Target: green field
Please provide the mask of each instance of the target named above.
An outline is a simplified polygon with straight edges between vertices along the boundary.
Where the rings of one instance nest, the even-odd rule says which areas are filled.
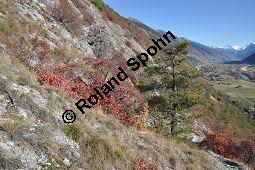
[[[242,80],[236,80],[232,79],[225,82],[229,83],[229,85],[219,85],[214,84],[214,87],[218,90],[230,96],[230,99],[234,101],[239,101],[241,104],[246,105],[254,105],[255,107],[255,83],[250,82]],[[237,88],[235,87],[240,86],[242,87]]]

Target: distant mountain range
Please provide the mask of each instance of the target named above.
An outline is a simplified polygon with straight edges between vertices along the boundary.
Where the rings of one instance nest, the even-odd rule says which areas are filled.
[[[189,54],[191,64],[192,63],[196,65],[198,64],[215,63],[219,63],[232,60],[236,60],[236,58],[231,55],[225,54],[218,50],[207,46],[197,42],[192,41],[182,37],[178,37],[178,39],[180,42],[185,41],[189,41],[191,44]]]
[[[255,42],[253,42],[249,44],[244,46],[240,46],[236,45],[232,46],[218,47],[210,46],[210,47],[215,49],[219,51],[223,54],[233,56],[237,58],[238,59],[244,59],[249,56],[253,54],[254,52],[255,54]]]
[[[255,53],[242,60],[238,61],[227,61],[224,63],[229,64],[246,64],[255,65]]]
[[[210,63],[220,63],[228,61],[239,61],[244,59],[254,53],[255,53],[255,42],[248,44],[250,45],[242,46],[236,46],[238,45],[231,46],[219,47],[203,45],[203,44],[189,40],[184,37],[179,37],[179,35],[176,42],[190,41],[191,45],[189,55],[189,60],[191,64],[196,65]],[[131,21],[140,28],[144,30],[153,37],[157,38],[161,36],[165,33],[165,31],[159,30],[155,30],[138,20],[133,18],[129,18],[130,22]]]

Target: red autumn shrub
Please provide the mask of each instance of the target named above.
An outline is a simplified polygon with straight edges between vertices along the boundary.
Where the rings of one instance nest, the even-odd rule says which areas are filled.
[[[255,136],[251,136],[253,137],[246,138],[245,140],[241,141],[240,146],[242,150],[241,151],[239,155],[238,156],[239,159],[246,164],[247,164],[251,165],[255,167]]]
[[[209,149],[216,153],[228,158],[244,162],[244,163],[252,165],[255,165],[255,136],[254,136],[247,138],[242,138],[239,136],[237,136],[230,132],[226,131],[221,131],[223,132],[217,132],[213,134],[209,134],[206,139],[206,140],[201,143],[206,146]]]
[[[46,60],[48,60],[51,56],[51,51],[52,51],[48,42],[44,40],[35,40],[34,46],[34,50],[38,50],[37,55],[38,53],[38,58],[43,61]]]
[[[60,76],[52,73],[50,73],[42,72],[38,74],[38,80],[42,83],[48,85],[50,85],[56,87],[61,87],[63,85],[63,81],[64,81],[63,77]]]
[[[126,80],[125,82],[122,82],[120,86],[116,87],[115,91],[113,92],[113,96],[110,97],[115,99],[122,109],[122,112],[129,113],[135,113],[136,109],[144,102],[144,99],[142,95],[133,85],[130,81]],[[105,78],[110,76],[109,75],[109,74],[113,75],[117,75],[117,74],[119,70],[117,69],[112,69],[112,65],[115,64],[120,66],[124,69],[127,70],[122,64],[118,56],[113,58],[115,59],[99,59],[89,58],[85,59],[85,63],[90,63],[94,68],[98,70],[97,73],[98,74],[106,73],[104,75],[103,83],[105,83]],[[96,83],[99,84],[101,83]]]
[[[136,161],[136,165],[135,169],[138,170],[157,170],[158,169],[155,164],[152,164],[145,160],[146,159],[141,158]]]
[[[22,62],[28,63],[28,61],[30,58],[30,56],[33,56],[32,50],[29,49],[31,49],[31,45],[28,39],[24,37],[21,38],[17,37],[11,37],[13,38],[8,38],[5,43],[6,48],[11,56],[12,56],[18,59]]]
[[[233,134],[227,131],[223,131],[225,132],[218,132],[214,134],[211,134],[207,136],[207,140],[206,145],[214,152],[224,156],[228,158],[232,158],[232,159],[236,157],[235,152],[237,148],[235,143],[237,140],[236,136]]]
[[[102,19],[107,22],[109,21],[109,17],[107,13],[103,12],[102,12],[101,16],[102,14]]]
[[[71,97],[78,100],[81,99],[87,99],[90,95],[95,93],[94,88],[100,89],[106,83],[106,79],[113,75],[116,76],[119,70],[112,70],[112,64],[111,59],[99,59],[89,58],[84,61],[93,67],[93,71],[84,71],[81,65],[75,64],[66,64],[63,66],[48,67],[38,73],[38,79],[41,83],[53,86],[61,89],[65,91]],[[92,108],[97,108],[95,107],[101,106],[104,111],[108,114],[110,114],[117,118],[121,123],[130,126],[137,127],[137,117],[134,113],[139,113],[138,109],[144,101],[143,97],[139,91],[135,88],[129,80],[126,80],[118,86],[116,85],[114,89],[102,100],[100,100],[98,104],[93,106]]]
[[[116,98],[114,94],[110,94],[108,97],[101,101],[101,103],[100,103],[104,110],[109,114],[113,115],[115,117],[123,124],[135,127],[137,126],[137,122],[136,118],[133,114],[129,114],[126,112],[125,112],[123,107],[120,103]]]
[[[70,96],[75,99],[88,98],[89,96],[90,89],[89,86],[88,86],[83,83],[75,83],[65,82],[63,87],[64,91],[68,93],[69,95]]]

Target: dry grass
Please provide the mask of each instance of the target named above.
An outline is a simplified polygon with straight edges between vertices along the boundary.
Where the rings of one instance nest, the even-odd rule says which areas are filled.
[[[14,133],[14,132],[22,130],[26,125],[25,121],[20,117],[13,115],[9,115],[9,117],[12,121],[13,122],[8,122],[4,124],[1,124],[0,126],[0,130],[5,131],[10,133]]]
[[[13,13],[17,11],[16,7],[13,2],[12,0],[1,0],[0,3],[0,12],[4,14],[6,14],[6,12],[11,13]]]
[[[173,163],[176,168],[188,167],[188,169],[198,169],[202,167],[206,169],[212,169],[211,160],[205,157],[209,157],[202,151],[197,150],[195,146],[178,140],[174,138],[169,138],[167,139],[160,135],[158,135],[153,132],[139,132],[132,128],[128,128],[122,125],[113,118],[103,114],[102,111],[98,110],[95,111],[91,110],[85,116],[86,121],[82,122],[82,126],[80,127],[84,132],[88,133],[89,137],[84,140],[80,142],[82,146],[82,151],[85,155],[89,155],[89,160],[94,162],[90,165],[93,170],[99,167],[96,167],[99,165],[106,168],[111,164],[115,163],[121,167],[131,167],[135,165],[134,162],[139,158],[143,158],[147,159],[149,154],[154,162],[164,168],[169,167],[169,160]],[[93,131],[88,123],[91,120],[95,120],[99,122],[103,125],[103,127],[111,130],[110,134],[104,129],[95,129]],[[128,134],[132,134],[132,137],[123,143],[121,139],[122,135],[120,134]],[[135,142],[142,143],[142,147],[136,147]],[[96,164],[97,166],[93,166]]]
[[[99,136],[91,135],[85,142],[81,144],[81,148],[84,155],[86,155],[87,159],[90,163],[92,167],[90,168],[95,169],[96,169],[104,167],[107,168],[108,165],[113,164],[117,161],[122,159],[123,156],[121,151],[112,146],[107,140],[103,139]]]
[[[53,53],[54,53],[57,58],[61,59],[61,61],[67,62],[70,58],[69,54],[66,48],[62,45],[59,44],[61,43],[57,43],[57,47],[55,48]]]
[[[16,19],[11,15],[10,14],[6,14],[2,21],[0,23],[0,31],[5,33],[5,34],[9,36],[14,35],[19,35],[21,31],[21,29],[20,25]]]
[[[17,75],[16,80],[18,84],[23,85],[32,86],[36,84],[37,83],[37,79],[33,70],[30,70],[29,67],[27,67],[24,63],[19,61],[18,59],[14,58],[12,58],[11,63],[11,64],[15,69],[16,70],[11,69],[13,70],[13,74],[16,75]]]
[[[19,169],[24,168],[22,165],[22,163],[20,159],[18,158],[13,158],[7,159],[4,158],[0,159],[0,168],[5,169]]]

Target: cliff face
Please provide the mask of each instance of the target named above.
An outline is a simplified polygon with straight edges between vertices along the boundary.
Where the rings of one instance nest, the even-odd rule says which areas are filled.
[[[132,128],[128,128],[120,123],[128,120],[127,116],[125,120],[104,114],[101,108],[96,108],[87,112],[85,115],[79,114],[76,123],[71,125],[64,124],[61,115],[67,108],[79,113],[74,104],[79,97],[87,95],[85,90],[82,94],[76,90],[88,88],[78,83],[84,82],[90,84],[99,80],[90,77],[100,61],[110,59],[112,65],[102,66],[101,72],[105,68],[113,67],[131,57],[135,56],[138,52],[142,52],[150,39],[149,34],[139,28],[121,26],[111,21],[108,16],[98,10],[90,1],[84,0],[1,0],[0,5],[0,122],[0,169],[120,169],[145,168],[152,169],[156,167],[160,169],[184,169],[188,168],[203,169],[224,169],[228,168],[216,158],[204,151],[200,151],[172,140],[166,140],[151,132],[140,132]],[[143,37],[139,39],[131,33],[131,28],[135,28],[136,34]],[[133,88],[130,81],[126,87]],[[116,62],[111,61],[114,55]]]

